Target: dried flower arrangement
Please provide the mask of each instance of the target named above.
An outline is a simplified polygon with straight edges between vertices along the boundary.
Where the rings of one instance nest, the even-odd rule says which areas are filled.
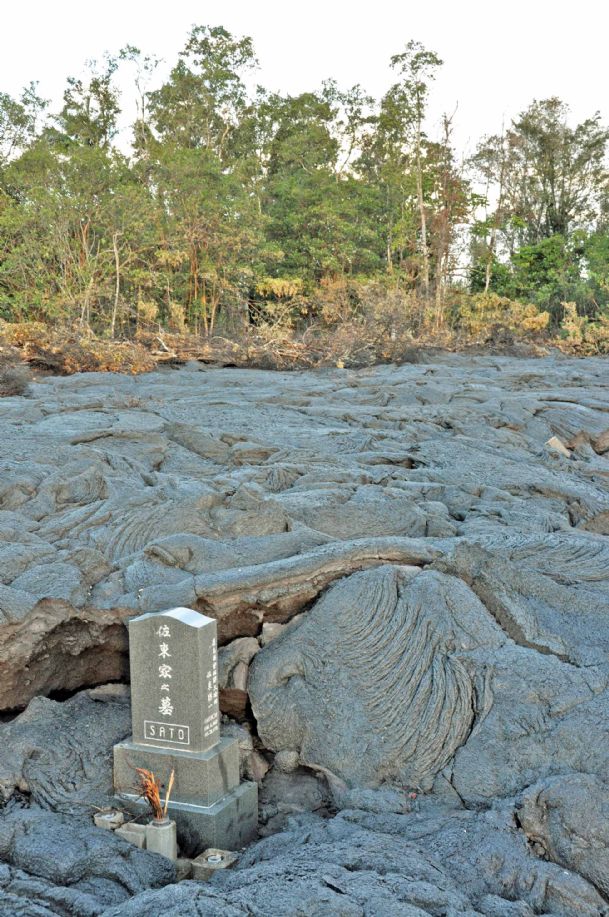
[[[175,779],[175,770],[171,771],[164,802],[162,803],[160,794],[161,788],[161,784],[152,771],[142,768],[135,768],[138,775],[140,794],[148,803],[152,812],[154,819],[160,821],[167,818],[168,806]]]

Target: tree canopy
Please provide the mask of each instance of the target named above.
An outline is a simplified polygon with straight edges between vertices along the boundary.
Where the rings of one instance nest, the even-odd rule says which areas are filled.
[[[157,59],[132,46],[89,65],[86,76],[68,77],[61,108],[54,112],[31,83],[17,99],[0,91],[0,318],[75,321],[112,336],[127,333],[143,321],[206,333],[250,318],[252,301],[279,299],[289,290],[311,299],[321,284],[375,278],[422,298],[440,324],[455,294],[464,290],[520,299],[560,316],[563,301],[575,302],[583,315],[603,314],[609,303],[609,237],[606,153],[609,133],[597,113],[574,125],[566,103],[556,98],[535,101],[498,134],[482,139],[470,161],[460,161],[453,146],[451,114],[432,137],[427,128],[427,105],[441,59],[418,42],[410,41],[389,60],[394,81],[380,100],[372,99],[361,85],[342,90],[333,80],[294,97],[251,86],[257,63],[251,38],[231,35],[224,27],[195,26],[164,82],[157,82]],[[124,117],[118,76],[130,71],[137,103],[129,151],[118,133]]]

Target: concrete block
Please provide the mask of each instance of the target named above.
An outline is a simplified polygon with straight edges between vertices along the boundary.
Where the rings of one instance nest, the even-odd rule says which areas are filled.
[[[127,841],[142,849],[144,849],[146,845],[146,826],[129,822],[128,824],[120,826],[116,829],[115,833]]]
[[[179,857],[176,861],[176,877],[178,882],[190,879],[192,876],[192,860],[187,858]]]
[[[238,858],[238,854],[233,851],[223,850],[216,848],[209,848],[192,861],[192,878],[199,881],[207,881],[218,871],[229,868],[234,865]]]
[[[123,813],[117,810],[112,809],[107,811],[101,811],[93,815],[94,823],[97,827],[101,827],[106,829],[113,830],[121,826],[124,822],[124,817]]]
[[[168,818],[161,820],[154,819],[145,826],[146,848],[149,851],[158,853],[175,862],[177,859],[177,836],[176,825],[173,820]]]

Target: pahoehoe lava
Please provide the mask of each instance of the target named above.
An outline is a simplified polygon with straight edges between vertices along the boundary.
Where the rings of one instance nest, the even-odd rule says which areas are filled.
[[[0,401],[0,737],[0,915],[278,915],[449,915],[597,917],[609,914],[607,813],[609,809],[609,388],[605,360],[552,356],[541,359],[439,354],[421,363],[370,369],[283,373],[188,366],[132,377],[95,373],[39,380],[27,394]],[[193,607],[218,619],[223,729],[239,737],[244,774],[260,782],[262,838],[242,856],[237,867],[206,885],[176,881],[173,867],[92,826],[91,807],[107,804],[111,788],[111,748],[129,732],[125,621],[135,614],[181,605]]]

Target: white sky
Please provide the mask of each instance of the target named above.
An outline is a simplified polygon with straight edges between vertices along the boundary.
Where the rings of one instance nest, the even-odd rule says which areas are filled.
[[[129,42],[166,60],[166,71],[174,62],[192,24],[223,25],[236,35],[252,35],[260,65],[257,80],[270,89],[292,93],[318,87],[324,78],[333,77],[344,87],[360,82],[372,95],[380,96],[390,83],[389,56],[400,52],[407,41],[416,38],[446,61],[433,90],[430,111],[430,134],[438,124],[443,111],[452,112],[457,104],[455,141],[462,154],[472,151],[479,136],[498,130],[533,99],[558,95],[571,105],[574,118],[582,119],[598,110],[609,121],[609,82],[607,78],[607,31],[609,11],[606,0],[512,0],[503,4],[489,0],[343,0],[199,0],[174,0],[157,4],[152,0],[104,0],[98,4],[80,0],[4,0],[0,25],[0,90],[14,94],[31,79],[38,79],[42,95],[60,102],[66,75],[79,75],[87,58],[100,58],[105,50],[116,51]]]

